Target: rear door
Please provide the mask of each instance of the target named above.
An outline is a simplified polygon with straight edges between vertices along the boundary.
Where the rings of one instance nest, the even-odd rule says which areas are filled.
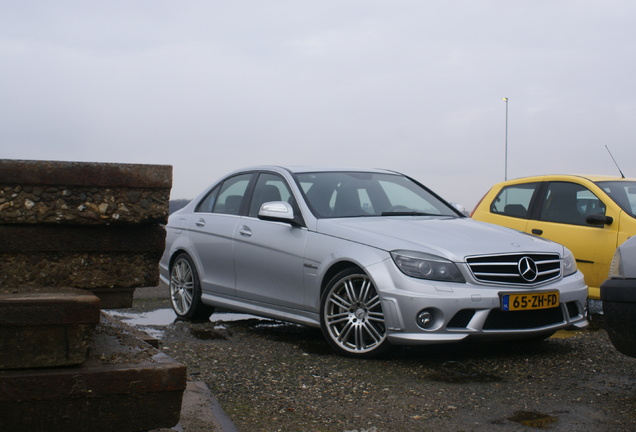
[[[189,222],[188,233],[199,272],[203,292],[209,292],[227,295],[234,295],[236,281],[233,256],[234,250],[234,234],[241,218],[240,213],[252,174],[247,173],[230,177],[211,190],[198,204]]]
[[[533,183],[528,183],[511,185],[504,187],[497,195],[490,205],[489,212],[486,217],[482,214],[479,220],[481,220],[521,231],[527,231],[529,219],[532,212],[533,198],[538,195],[538,191],[541,183],[535,182]]]

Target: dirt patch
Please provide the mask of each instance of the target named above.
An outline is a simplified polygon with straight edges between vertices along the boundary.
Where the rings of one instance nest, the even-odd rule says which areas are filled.
[[[615,351],[603,330],[581,332],[566,338],[552,338],[541,343],[513,343],[467,344],[397,348],[381,359],[362,361],[334,355],[318,330],[270,321],[248,320],[224,325],[223,337],[198,339],[196,335],[204,331],[200,323],[192,333],[179,332],[180,337],[168,336],[163,347],[170,356],[187,365],[190,378],[205,381],[240,431],[337,431],[508,430],[534,428],[587,431],[636,429],[636,361]],[[217,332],[219,323],[208,323],[209,333]]]

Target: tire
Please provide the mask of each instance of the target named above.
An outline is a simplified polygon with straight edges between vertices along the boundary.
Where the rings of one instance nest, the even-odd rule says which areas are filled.
[[[373,358],[385,352],[389,347],[386,328],[380,298],[370,278],[363,272],[356,268],[350,268],[340,272],[330,280],[321,298],[321,309],[320,318],[322,331],[327,341],[338,354],[359,358]]]
[[[200,279],[191,258],[186,253],[181,253],[176,258],[171,266],[170,277],[170,284],[169,288],[172,307],[178,318],[189,321],[208,321],[215,308],[202,303]]]

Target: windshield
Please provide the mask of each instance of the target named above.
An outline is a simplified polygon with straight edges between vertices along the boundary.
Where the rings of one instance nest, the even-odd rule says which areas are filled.
[[[614,201],[626,212],[632,217],[636,217],[636,182],[632,181],[604,181],[595,183],[606,192],[609,197]]]
[[[315,172],[294,175],[300,187],[310,208],[317,218],[327,218],[383,216],[412,216],[427,215],[456,217],[460,215],[451,207],[429,191],[405,176],[394,174],[355,172]]]

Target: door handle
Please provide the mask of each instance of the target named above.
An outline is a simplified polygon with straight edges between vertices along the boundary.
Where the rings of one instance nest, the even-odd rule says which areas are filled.
[[[239,234],[245,237],[251,237],[252,233],[251,229],[250,228],[246,226],[243,226],[239,228]]]
[[[205,226],[205,220],[203,218],[199,218],[195,223],[195,225],[201,227]]]
[[[532,229],[531,233],[537,235],[541,235],[543,234],[543,230],[539,229]]]

